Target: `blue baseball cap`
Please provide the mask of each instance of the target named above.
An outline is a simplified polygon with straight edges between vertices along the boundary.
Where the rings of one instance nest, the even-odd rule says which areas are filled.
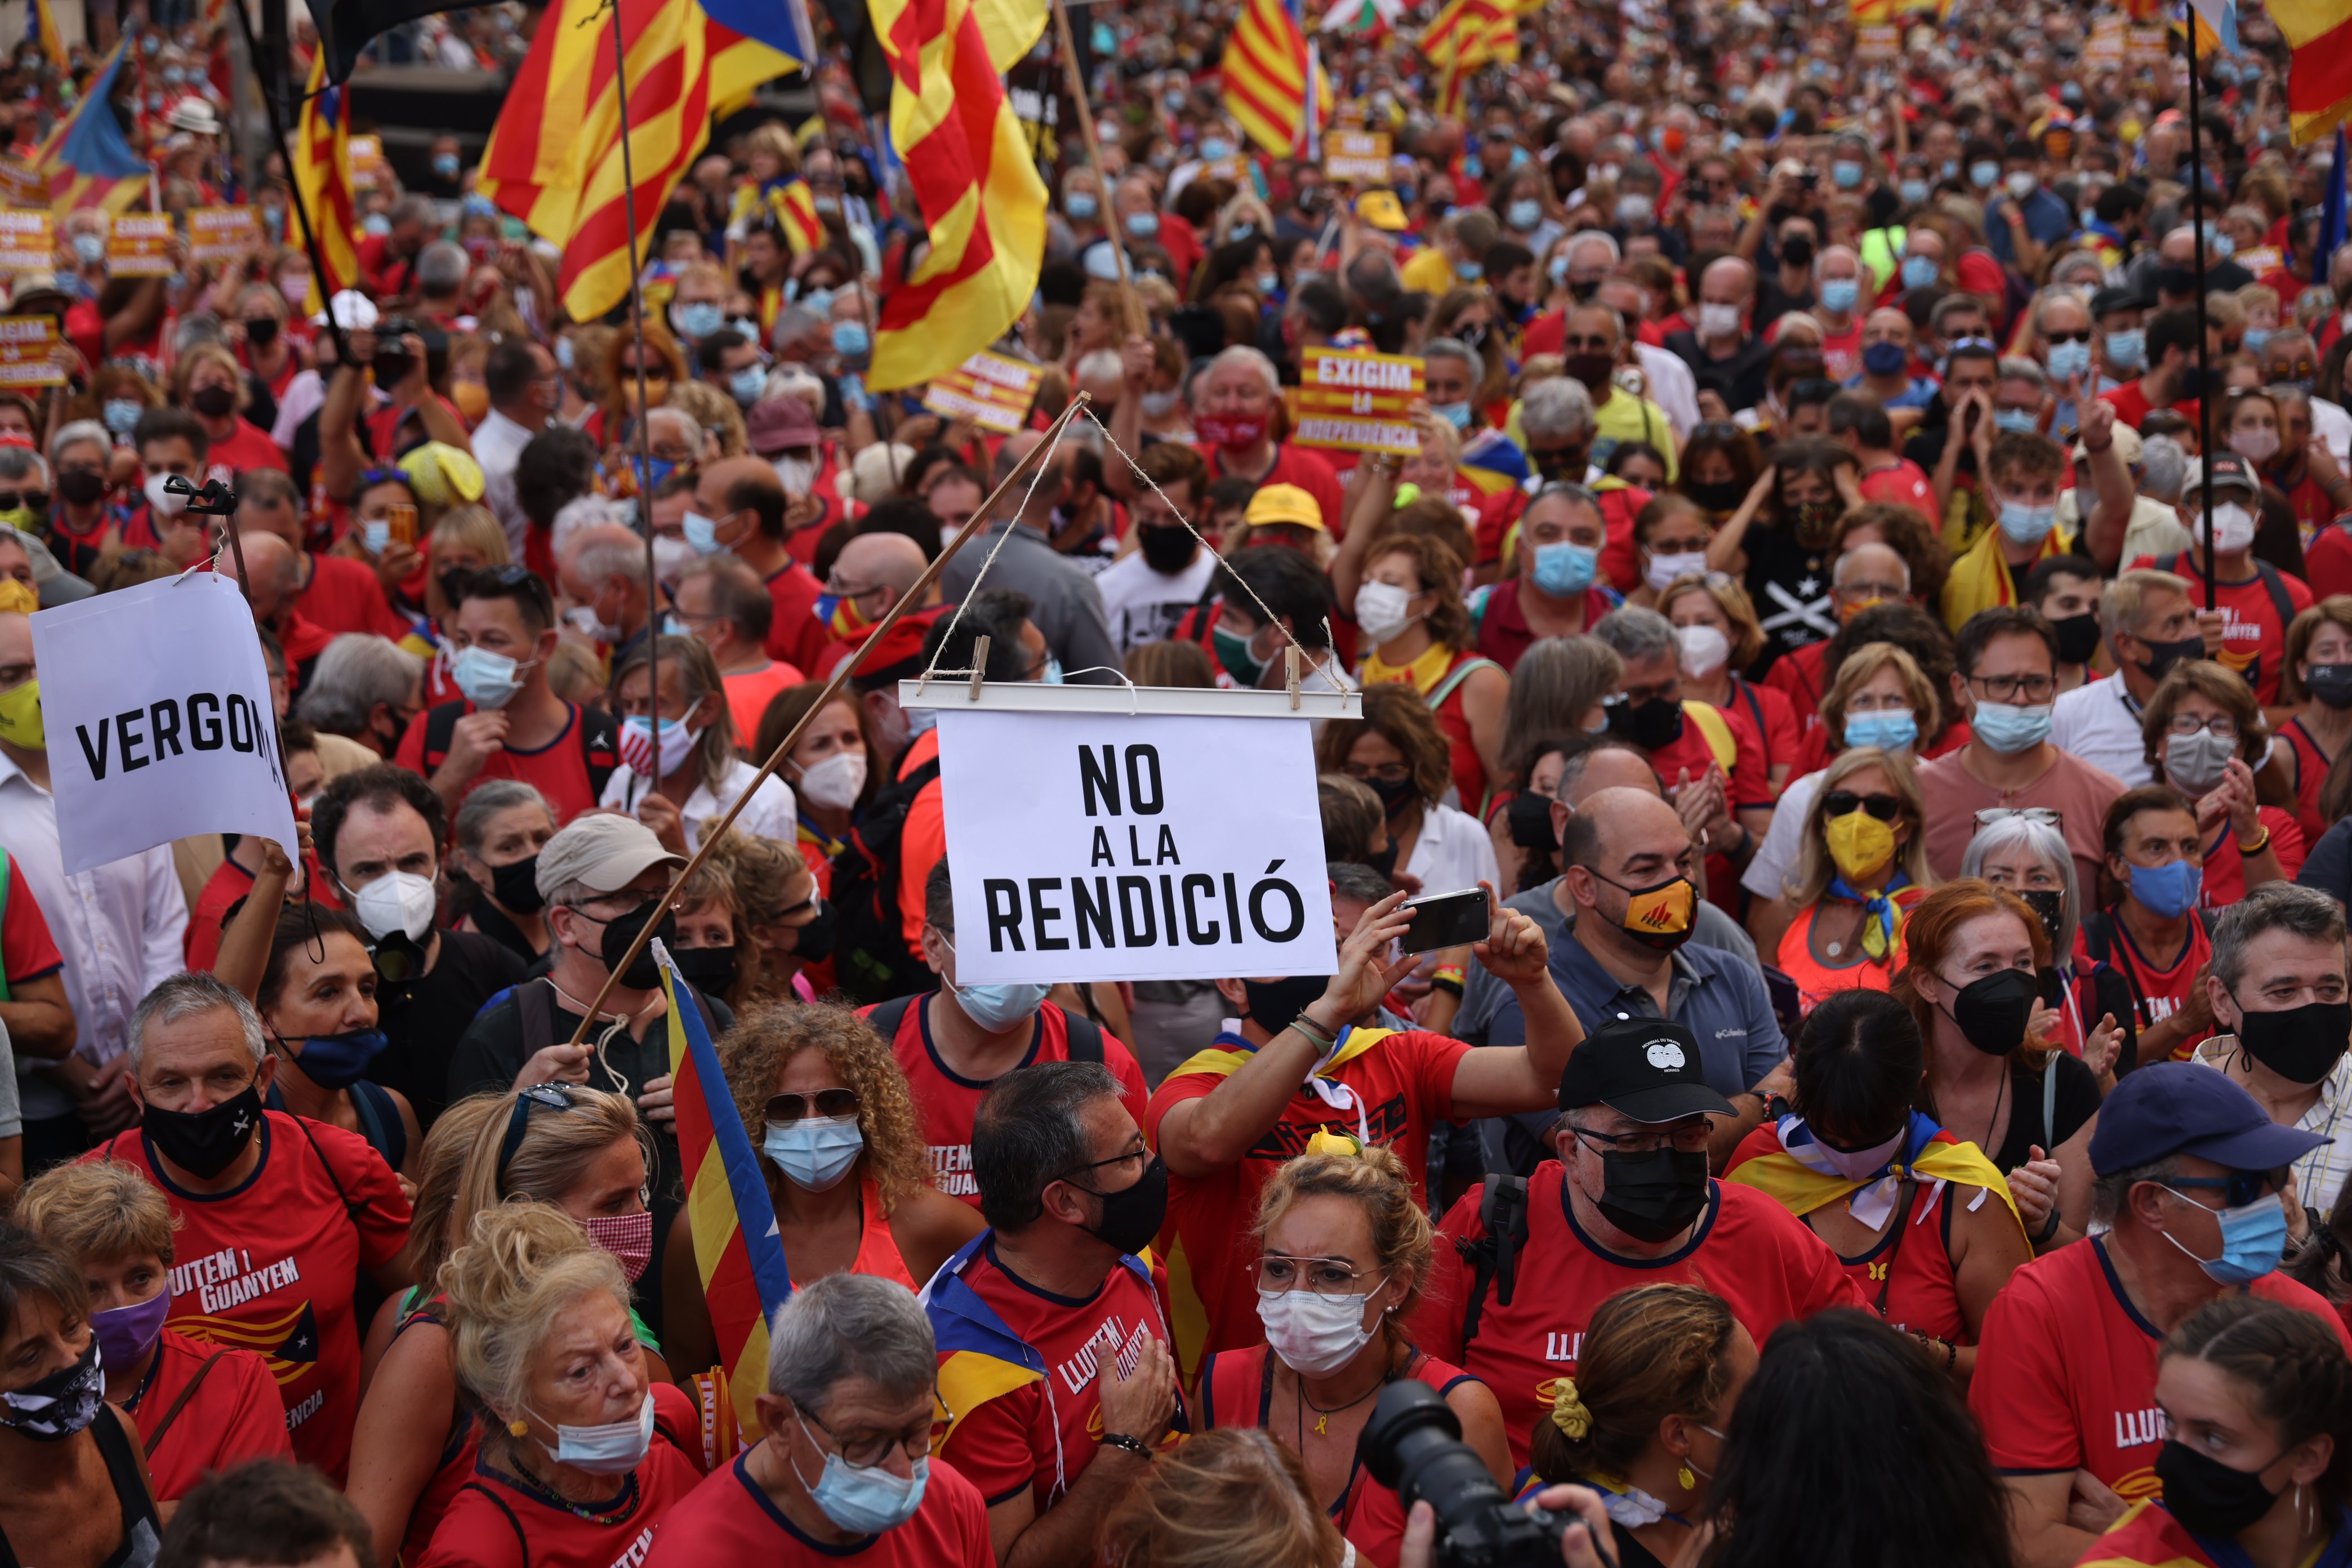
[[[2189,1062],[2159,1062],[2126,1074],[2101,1106],[2089,1152],[2094,1172],[2100,1176],[2150,1164],[2174,1154],[2189,1154],[2236,1171],[2270,1171],[2285,1165],[2326,1141],[2326,1137],[2275,1124],[2244,1089],[2211,1068]]]

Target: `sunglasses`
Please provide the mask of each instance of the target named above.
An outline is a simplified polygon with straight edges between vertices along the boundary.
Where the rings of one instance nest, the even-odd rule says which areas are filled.
[[[1829,791],[1823,797],[1824,816],[1840,817],[1865,810],[1874,817],[1883,822],[1893,821],[1903,810],[1903,803],[1898,796],[1884,793],[1860,794],[1843,789]]]
[[[2261,1172],[2233,1171],[2221,1177],[2173,1177],[2160,1184],[2172,1188],[2211,1189],[2223,1191],[2226,1206],[2236,1208],[2257,1201],[2271,1192],[2283,1190],[2289,1172],[2284,1168]]]
[[[15,510],[21,505],[37,511],[45,511],[50,507],[51,496],[47,490],[27,490],[17,492],[0,490],[0,510]]]
[[[543,1083],[526,1087],[519,1090],[500,1147],[497,1165],[499,1191],[502,1198],[505,1194],[505,1175],[509,1165],[526,1136],[531,1107],[539,1105],[559,1112],[574,1110],[574,1103],[568,1089],[560,1084]]]
[[[775,1094],[767,1101],[764,1114],[766,1121],[772,1124],[787,1124],[811,1118],[840,1119],[857,1116],[861,1108],[861,1100],[856,1089],[835,1088],[807,1094],[790,1092]]]
[[[2044,342],[2050,343],[2089,343],[2094,334],[2089,329],[2071,332],[2046,332],[2042,334]]]

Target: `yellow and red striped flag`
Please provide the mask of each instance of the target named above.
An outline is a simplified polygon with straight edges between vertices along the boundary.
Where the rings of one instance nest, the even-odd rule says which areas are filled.
[[[1527,7],[1511,0],[1451,0],[1423,31],[1417,47],[1433,65],[1465,70],[1490,62],[1514,63],[1518,58],[1517,17]]]
[[[628,294],[630,239],[611,11],[617,4],[626,69],[638,250],[644,255],[667,197],[708,142],[712,108],[737,99],[814,55],[803,6],[731,0],[564,0],[543,18],[482,156],[478,190],[564,250],[557,285],[573,319],[591,321],[617,306]]]
[[[2267,11],[2292,50],[2286,86],[2292,140],[2300,145],[2334,130],[2352,110],[2352,0],[2270,0]]]
[[[1227,111],[1253,142],[1273,155],[1286,155],[1297,150],[1308,137],[1310,103],[1318,121],[1328,122],[1332,94],[1308,46],[1296,0],[1247,0],[1222,56],[1223,101]]]
[[[777,195],[775,205],[792,254],[797,255],[819,248],[824,242],[824,229],[814,205],[813,192],[805,181],[796,178],[790,181]]]
[[[1034,296],[1043,255],[1047,194],[1003,87],[1003,75],[1038,40],[1048,18],[1045,0],[868,0],[872,26],[891,71],[890,142],[905,169],[928,231],[929,249],[904,283],[883,299],[867,384],[877,392],[912,385],[950,371],[996,340],[1025,310]]]
[[[354,237],[359,224],[351,177],[347,88],[325,85],[326,50],[320,49],[313,59],[292,155],[297,189],[317,241],[317,251],[327,275],[315,278],[306,311],[320,311],[335,292],[358,286],[361,279]]]

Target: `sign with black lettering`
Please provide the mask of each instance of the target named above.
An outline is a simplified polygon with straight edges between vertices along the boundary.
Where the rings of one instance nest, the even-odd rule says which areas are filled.
[[[39,612],[30,620],[64,870],[83,871],[181,837],[212,832],[250,833],[273,839],[295,855],[296,830],[279,750],[268,676],[249,611],[237,587],[225,576],[200,571]]]
[[[950,703],[939,711],[943,807],[955,901],[958,984],[1285,976],[1331,973],[1337,963],[1308,719],[963,710]]]

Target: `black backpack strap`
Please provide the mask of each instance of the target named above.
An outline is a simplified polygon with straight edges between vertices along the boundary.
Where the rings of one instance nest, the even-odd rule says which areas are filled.
[[[362,1207],[352,1201],[331,1163],[325,1156],[310,1128],[309,1119],[289,1112],[289,1117],[301,1131],[334,1186],[348,1219],[356,1225]]]
[[[881,1038],[886,1047],[892,1047],[908,1007],[921,1000],[919,994],[891,998],[876,1005],[866,1017],[867,1024]]]
[[[2283,630],[2293,624],[2297,613],[2282,574],[2276,567],[2264,561],[2254,560],[2257,573],[2272,601]]]
[[[579,739],[592,797],[599,800],[618,763],[617,722],[606,710],[581,707],[579,712]]]
[[[206,1376],[229,1352],[225,1348],[215,1352],[202,1363],[145,1437],[142,1449],[143,1456],[151,1460],[174,1421],[197,1392]]]
[[[1066,1042],[1067,1057],[1070,1061],[1099,1065],[1105,1060],[1103,1030],[1093,1019],[1065,1010],[1064,1014],[1067,1036]]]
[[[1484,1177],[1479,1214],[1486,1233],[1476,1243],[1455,1242],[1463,1257],[1474,1266],[1474,1278],[1463,1321],[1463,1342],[1466,1347],[1476,1336],[1486,1297],[1493,1289],[1503,1306],[1511,1304],[1515,1289],[1517,1254],[1528,1238],[1527,1179],[1491,1172]]]
[[[2105,911],[2092,910],[2083,912],[2078,919],[2078,927],[2084,940],[2085,949],[2096,963],[2110,963],[2113,946],[2113,917]]]
[[[464,714],[466,704],[461,699],[438,705],[430,710],[426,716],[422,769],[428,778],[446,758],[453,742],[456,723]]]
[[[506,1519],[515,1532],[522,1555],[523,1568],[530,1568],[530,1555],[528,1536],[511,1507],[493,1490],[477,1481],[468,1480],[460,1489],[476,1491],[486,1497]]]
[[[524,1061],[528,1060],[539,1051],[555,1043],[551,984],[543,978],[529,980],[515,987],[512,993],[515,1002]]]

